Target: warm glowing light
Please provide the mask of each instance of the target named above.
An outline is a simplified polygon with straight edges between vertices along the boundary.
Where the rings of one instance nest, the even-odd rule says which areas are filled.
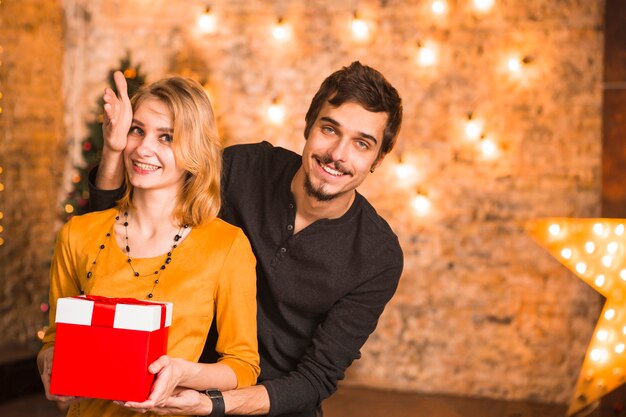
[[[473,2],[476,9],[481,12],[486,12],[490,10],[493,6],[495,2],[495,0],[474,0]]]
[[[593,225],[593,230],[596,235],[601,236],[604,234],[604,228],[602,224],[601,223],[597,223]]]
[[[522,65],[521,61],[517,58],[510,58],[507,62],[507,66],[510,72],[519,72],[521,69]]]
[[[416,60],[417,64],[422,67],[430,67],[434,66],[437,62],[437,48],[434,43],[429,42],[425,44],[418,44],[418,50]]]
[[[551,224],[548,229],[549,233],[553,236],[557,236],[560,232],[560,226],[557,224]]]
[[[595,362],[605,362],[608,357],[608,353],[606,349],[600,348],[595,348],[597,349],[592,349],[590,353],[590,359]]]
[[[277,124],[282,123],[285,117],[285,110],[283,106],[275,99],[268,108],[267,113],[268,117],[272,123]]]
[[[590,341],[582,368],[566,415],[572,416],[599,400],[608,393],[625,383],[626,355],[626,303],[624,302],[626,293],[626,265],[626,255],[621,238],[615,235],[623,232],[624,219],[583,219],[551,218],[529,222],[528,229],[532,236],[565,266],[576,274],[580,279],[589,284],[606,299],[603,311],[598,320],[594,336]],[[555,236],[548,229],[555,224],[559,225],[562,232]]]
[[[624,232],[624,228],[625,229],[623,224],[616,225],[614,233],[618,236],[622,236]]]
[[[608,331],[604,330],[600,330],[596,333],[596,337],[599,341],[604,342],[608,339],[609,334]]]
[[[411,164],[403,162],[400,163],[396,165],[396,173],[397,177],[401,180],[406,180],[412,178],[416,176],[417,172],[416,168]]]
[[[216,17],[212,12],[210,7],[207,7],[203,13],[200,16],[198,20],[198,25],[201,31],[202,32],[208,34],[216,32],[217,26]]]
[[[285,24],[283,18],[279,18],[276,24],[273,29],[272,34],[275,40],[281,42],[285,42],[289,40],[291,36],[291,30],[289,25]]]
[[[427,215],[431,208],[431,202],[426,196],[422,194],[418,194],[413,198],[411,203],[414,209],[418,214],[423,215]]]
[[[3,191],[4,191],[5,187],[3,183],[0,183],[0,192]]]
[[[64,208],[64,209],[67,214],[70,214],[74,212],[74,207],[70,204],[66,204]]]
[[[483,126],[481,121],[473,119],[469,116],[465,129],[465,133],[468,139],[475,140],[479,138],[482,134]]]
[[[614,318],[615,314],[615,310],[613,309],[609,309],[605,312],[604,316],[607,320],[611,320]]]
[[[351,27],[354,37],[359,40],[366,40],[369,36],[369,26],[367,22],[359,17],[358,13],[355,12],[353,19],[351,23]]]
[[[481,151],[484,157],[488,158],[492,158],[496,156],[498,152],[498,149],[496,143],[491,140],[486,138],[482,140],[480,145]]]
[[[431,5],[432,12],[438,15],[442,15],[447,13],[448,9],[448,5],[446,1],[442,0],[434,0]]]

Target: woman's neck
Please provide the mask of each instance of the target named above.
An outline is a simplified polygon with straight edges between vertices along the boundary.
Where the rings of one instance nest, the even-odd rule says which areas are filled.
[[[168,252],[171,247],[174,236],[180,231],[181,226],[173,216],[176,200],[168,196],[168,198],[158,198],[157,191],[134,190],[132,208],[126,209],[126,215],[122,212],[119,220],[116,224],[116,239],[120,247],[124,250],[128,243],[131,249],[130,257],[145,258],[158,256]]]

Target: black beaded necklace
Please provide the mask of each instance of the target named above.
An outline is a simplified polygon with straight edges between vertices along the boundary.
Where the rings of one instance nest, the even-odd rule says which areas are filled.
[[[130,250],[128,232],[128,212],[124,210],[123,217],[124,215],[125,241],[125,250],[127,257],[127,262],[131,269],[134,277],[141,278],[151,276],[155,276],[152,288],[147,297],[149,299],[153,298],[153,294],[156,286],[159,282],[158,274],[162,271],[166,269],[166,265],[171,264],[173,251],[178,247],[178,241],[182,238],[184,230],[189,227],[186,223],[182,226],[174,237],[171,249],[167,252],[166,257],[162,265],[152,273],[142,274],[134,268],[130,254]],[[90,268],[86,276],[89,281],[93,276],[93,271],[102,250],[106,248],[104,243],[99,246],[99,251]],[[111,232],[107,232],[105,243],[109,241],[111,236]],[[120,214],[115,217],[116,222],[120,220]],[[82,290],[81,293],[85,293]]]

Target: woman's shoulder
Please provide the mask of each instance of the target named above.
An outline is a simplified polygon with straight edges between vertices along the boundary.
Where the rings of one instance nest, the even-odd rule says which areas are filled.
[[[110,209],[74,216],[63,226],[69,231],[81,233],[86,233],[105,228],[110,228],[112,222],[119,212],[118,208],[112,208]]]
[[[198,230],[198,234],[208,237],[213,236],[219,236],[221,240],[235,239],[240,236],[245,236],[242,229],[223,220],[219,218],[214,218],[213,220],[203,223],[195,228]]]

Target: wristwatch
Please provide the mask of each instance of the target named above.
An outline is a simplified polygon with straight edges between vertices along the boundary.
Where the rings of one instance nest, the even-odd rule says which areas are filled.
[[[209,389],[205,391],[207,396],[211,399],[212,405],[212,411],[210,417],[225,417],[225,405],[223,397],[221,391],[218,389]]]

